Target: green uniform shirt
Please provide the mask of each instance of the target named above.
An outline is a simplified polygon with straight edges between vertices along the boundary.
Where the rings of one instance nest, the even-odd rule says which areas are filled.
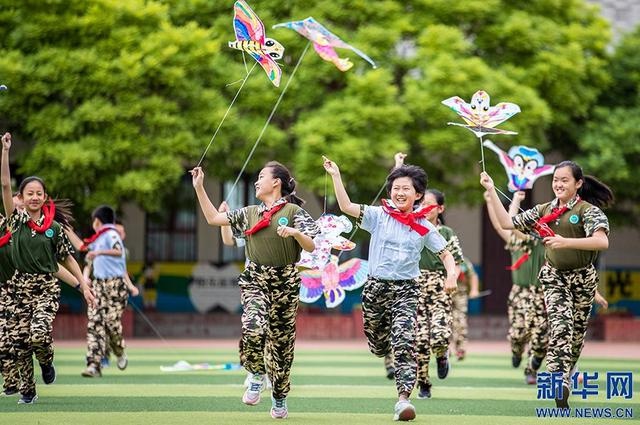
[[[461,264],[463,261],[462,251],[458,237],[450,227],[442,225],[438,225],[437,228],[439,232],[447,242],[446,249],[453,255],[456,264]],[[429,270],[433,271],[446,269],[439,256],[428,249],[423,249],[421,255],[419,266],[420,270]]]
[[[0,248],[0,285],[1,285],[9,281],[14,274],[15,268],[11,254],[11,247],[10,243],[8,243]],[[7,228],[7,223],[4,217],[0,216],[0,235],[4,235]]]
[[[313,219],[306,211],[296,204],[288,203],[271,217],[269,226],[251,235],[247,236],[243,233],[262,219],[262,214],[266,209],[264,204],[245,207],[227,213],[234,237],[246,239],[245,253],[248,260],[260,265],[278,267],[293,264],[299,261],[302,248],[298,242],[292,237],[283,238],[276,233],[279,219],[283,217],[287,218],[288,222],[287,226],[295,228],[313,239],[319,233],[319,229]],[[272,208],[285,202],[284,197],[273,204]]]
[[[583,200],[578,203],[575,197],[566,205],[570,208],[555,221],[548,223],[549,227],[558,235],[568,238],[583,238],[592,236],[596,230],[602,230],[609,235],[609,221],[601,209]],[[551,266],[559,270],[572,270],[585,267],[593,263],[597,256],[597,251],[592,251],[573,249],[554,249],[546,248],[545,253],[545,258]],[[553,208],[558,206],[558,199],[545,204],[538,205],[531,209],[513,217],[513,221],[515,228],[526,233],[532,230],[537,220],[551,213]]]
[[[538,274],[544,262],[544,249],[539,240],[530,235],[519,236],[512,232],[510,239],[505,248],[510,251],[512,264],[516,263],[525,253],[530,257],[516,270],[512,270],[512,279],[514,284],[524,287],[531,285],[539,286]]]
[[[39,233],[28,227],[27,222],[31,219],[26,211],[20,211],[16,210],[10,220],[10,226],[12,230],[11,251],[16,270],[21,272],[38,274],[53,273],[58,271],[58,262],[63,260],[74,252],[71,244],[59,223],[54,221],[49,229],[43,233]],[[41,225],[44,220],[44,215],[35,223]]]

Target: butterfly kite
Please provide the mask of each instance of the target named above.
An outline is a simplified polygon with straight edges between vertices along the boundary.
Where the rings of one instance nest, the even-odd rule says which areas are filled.
[[[316,222],[321,232],[314,238],[315,249],[311,253],[303,251],[297,266],[314,269],[321,269],[329,262],[332,249],[347,251],[354,249],[356,244],[345,238],[340,234],[352,231],[352,223],[345,215],[339,216],[331,214],[323,214]]]
[[[273,28],[283,27],[292,29],[308,39],[312,42],[315,50],[321,58],[328,62],[332,62],[339,70],[344,72],[350,69],[354,65],[348,58],[340,58],[334,48],[350,49],[376,68],[375,62],[363,52],[356,48],[348,44],[332,33],[312,17],[299,21],[295,21],[277,24]]]
[[[494,128],[522,110],[517,104],[502,102],[494,106],[490,106],[490,96],[484,91],[480,90],[473,94],[470,104],[466,102],[458,96],[451,97],[441,102],[449,107],[459,115],[467,124],[454,123],[450,122],[448,124],[467,128],[480,138],[484,135],[489,134],[502,134],[511,135],[518,134],[514,132]]]
[[[341,304],[345,297],[345,291],[359,288],[366,282],[368,273],[368,262],[357,258],[351,259],[341,264],[338,264],[338,256],[332,254],[329,262],[320,270],[305,270],[301,272],[300,300],[306,303],[312,303],[316,301],[324,294],[325,303],[328,308],[333,308]]]
[[[507,153],[501,149],[491,141],[483,141],[483,145],[496,153],[505,169],[509,180],[508,187],[511,192],[528,189],[531,189],[536,179],[553,173],[554,165],[544,164],[544,157],[537,149],[524,146],[517,146],[511,147]]]
[[[282,58],[284,51],[284,47],[277,41],[273,39],[265,37],[265,30],[262,22],[245,1],[239,0],[234,3],[234,27],[236,40],[228,43],[229,47],[248,53],[260,64],[273,84],[278,87],[280,83],[282,72],[275,60]]]

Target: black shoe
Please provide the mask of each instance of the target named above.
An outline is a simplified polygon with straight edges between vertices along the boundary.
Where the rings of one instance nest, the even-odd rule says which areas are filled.
[[[395,377],[395,369],[392,367],[388,367],[390,368],[386,368],[386,376],[389,380],[393,380]]]
[[[439,357],[436,359],[437,363],[437,367],[438,377],[440,379],[445,379],[448,375],[450,369],[450,365],[448,357],[448,353],[443,356],[444,357]]]
[[[514,368],[518,368],[520,366],[522,359],[522,355],[518,356],[514,354],[512,357],[512,365]]]
[[[53,363],[47,365],[40,363],[40,365],[42,373],[42,378],[44,383],[48,385],[54,383],[56,379],[56,372]]]
[[[419,384],[419,393],[417,397],[419,399],[427,399],[431,398],[431,384]]]
[[[18,404],[34,404],[38,397],[35,393],[32,394],[22,394],[20,399],[18,400]]]
[[[0,396],[12,396],[18,394],[19,390],[15,387],[8,387],[10,388],[5,388],[0,394]]]
[[[570,390],[568,386],[567,385],[563,385],[562,399],[555,399],[557,409],[558,408],[563,408],[568,409],[569,407],[568,401]]]
[[[545,358],[540,358],[533,356],[531,359],[531,368],[535,371],[539,370],[539,369],[541,366],[544,359]]]

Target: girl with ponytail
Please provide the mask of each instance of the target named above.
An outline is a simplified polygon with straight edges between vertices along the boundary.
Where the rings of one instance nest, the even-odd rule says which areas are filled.
[[[599,277],[593,264],[599,252],[608,248],[609,221],[601,209],[613,202],[613,194],[607,186],[591,176],[584,176],[581,168],[573,161],[564,161],[555,166],[552,184],[555,199],[517,215],[511,218],[499,200],[491,177],[483,171],[480,182],[488,192],[487,202],[491,204],[502,229],[516,229],[526,233],[534,233],[544,242],[546,262],[540,270],[539,279],[543,288],[550,332],[549,348],[547,354],[547,367],[550,372],[561,374],[564,382],[562,394],[556,400],[556,407],[568,409],[569,383],[583,347],[588,321]]]
[[[256,197],[263,203],[225,212],[218,211],[211,202],[204,188],[204,172],[199,166],[191,170],[193,183],[199,203],[208,224],[215,226],[230,226],[234,236],[246,239],[245,251],[248,262],[239,279],[243,309],[240,356],[243,365],[250,374],[248,386],[242,398],[244,404],[255,405],[260,402],[261,392],[266,384],[268,374],[272,384],[272,400],[271,417],[276,418],[286,418],[288,414],[286,400],[290,387],[290,372],[294,354],[295,332],[295,321],[297,313],[300,279],[296,266],[302,249],[311,253],[315,247],[313,240],[319,230],[314,220],[301,206],[304,201],[295,194],[296,183],[288,169],[278,162],[270,161],[263,167],[255,183]]]
[[[17,209],[13,199],[9,166],[9,152],[11,145],[11,134],[5,133],[2,137],[1,179],[3,203],[8,222],[11,254],[16,271],[8,284],[13,292],[15,313],[12,319],[12,342],[16,352],[17,368],[22,381],[19,390],[21,394],[18,404],[32,404],[37,398],[32,355],[35,355],[41,367],[43,380],[46,385],[55,382],[56,372],[53,364],[52,329],[53,321],[59,305],[59,296],[60,290],[55,275],[60,273],[63,269],[59,268],[58,261],[73,275],[88,304],[95,303],[87,280],[83,276],[79,266],[73,256],[73,248],[63,229],[63,224],[69,224],[70,216],[67,202],[57,205],[47,196],[45,183],[38,177],[28,177],[20,184],[17,199],[23,206]]]

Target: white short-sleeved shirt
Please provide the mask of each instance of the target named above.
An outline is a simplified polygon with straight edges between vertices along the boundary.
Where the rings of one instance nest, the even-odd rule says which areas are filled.
[[[105,255],[99,255],[94,258],[93,263],[93,274],[96,279],[108,279],[112,278],[123,277],[126,271],[126,263],[124,246],[115,226],[110,224],[102,226],[111,229],[100,235],[94,242],[89,245],[90,251],[99,250],[110,250],[118,247],[123,251],[120,257]]]
[[[438,231],[436,227],[425,218],[416,219],[416,222],[429,229],[428,233],[422,236],[414,230],[387,214],[381,207],[364,205],[359,219],[360,227],[371,234],[369,253],[369,275],[378,278],[392,280],[403,280],[414,279],[420,276],[419,264],[421,251],[425,247],[434,253],[438,254],[446,248],[447,242]]]

